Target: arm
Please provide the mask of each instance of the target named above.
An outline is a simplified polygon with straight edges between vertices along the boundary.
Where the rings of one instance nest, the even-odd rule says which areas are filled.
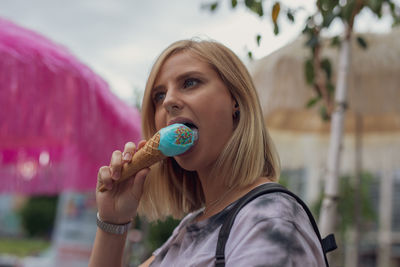
[[[144,169],[140,171],[135,175],[123,182],[116,184],[112,182],[118,180],[121,175],[122,166],[125,162],[129,162],[136,150],[136,145],[130,142],[125,145],[124,152],[116,151],[112,154],[110,166],[104,166],[99,169],[98,176],[98,180],[96,190],[96,201],[100,219],[106,223],[115,224],[125,224],[135,217],[137,208],[142,192],[145,179],[149,169]],[[90,267],[122,266],[122,259],[127,233],[121,235],[117,234],[111,234],[98,228],[97,231],[89,263]],[[98,189],[104,185],[108,190],[103,192]],[[143,146],[145,142],[141,142],[138,147]]]
[[[105,232],[98,228],[96,234],[96,236],[89,264],[90,267],[94,266],[98,267],[105,266],[122,266],[122,258],[127,234],[121,235],[110,234]]]
[[[92,252],[91,259],[90,257],[89,267],[94,266],[98,267],[105,266],[122,266],[122,262],[124,247],[126,239],[126,234],[122,235],[116,235],[110,234],[105,232],[100,229],[97,229],[96,237]],[[154,259],[154,255],[150,257],[138,267],[147,267],[151,264]]]

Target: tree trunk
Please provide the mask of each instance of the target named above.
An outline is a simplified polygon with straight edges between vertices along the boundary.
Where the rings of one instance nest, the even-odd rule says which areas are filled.
[[[391,263],[391,254],[392,240],[391,233],[392,225],[392,211],[393,189],[394,184],[393,183],[393,172],[388,166],[384,166],[383,174],[381,178],[380,184],[379,217],[378,242],[378,250],[377,267],[388,267],[393,266]]]
[[[351,40],[351,28],[347,26],[345,37],[341,44],[337,82],[337,87],[335,91],[335,104],[334,111],[332,115],[331,128],[330,143],[327,162],[327,175],[326,179],[324,197],[321,208],[319,225],[322,236],[334,232],[337,215],[337,205],[339,194],[339,177],[340,157],[342,146],[343,133],[347,93],[347,80],[350,60]]]
[[[358,267],[359,256],[360,230],[362,226],[361,224],[362,206],[361,190],[362,184],[362,141],[363,119],[361,114],[356,112],[355,117],[356,124],[355,125],[355,170],[354,181],[352,185],[354,189],[354,224],[348,232],[347,235],[349,237],[346,245],[345,265],[343,266],[350,267]]]

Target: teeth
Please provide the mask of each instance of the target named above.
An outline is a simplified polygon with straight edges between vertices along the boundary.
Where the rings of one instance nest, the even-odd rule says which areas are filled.
[[[198,138],[198,130],[196,128],[192,129],[193,131],[193,141],[196,141]]]

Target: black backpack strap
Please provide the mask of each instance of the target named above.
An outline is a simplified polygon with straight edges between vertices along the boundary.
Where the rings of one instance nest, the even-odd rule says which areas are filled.
[[[222,226],[219,233],[216,251],[215,262],[215,267],[221,267],[225,266],[225,248],[230,232],[232,226],[236,216],[243,207],[248,203],[254,199],[262,195],[275,192],[280,192],[285,193],[295,198],[297,202],[301,205],[307,214],[309,218],[313,228],[320,242],[322,251],[324,252],[324,256],[325,262],[327,267],[329,266],[325,253],[330,251],[336,248],[336,244],[333,234],[327,236],[323,241],[319,232],[318,227],[310,211],[305,203],[296,195],[287,189],[283,186],[277,183],[267,183],[257,187],[251,191],[237,202],[229,212]]]
[[[331,233],[320,241],[322,241],[322,247],[325,254],[338,248],[337,247],[336,241],[334,236],[335,235]]]

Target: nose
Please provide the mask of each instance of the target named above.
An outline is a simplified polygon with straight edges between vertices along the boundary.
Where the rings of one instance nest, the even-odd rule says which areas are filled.
[[[183,106],[183,102],[181,98],[181,96],[178,90],[171,88],[173,89],[169,89],[166,93],[164,101],[163,100],[163,105],[167,112],[171,115],[176,115],[182,110]]]

